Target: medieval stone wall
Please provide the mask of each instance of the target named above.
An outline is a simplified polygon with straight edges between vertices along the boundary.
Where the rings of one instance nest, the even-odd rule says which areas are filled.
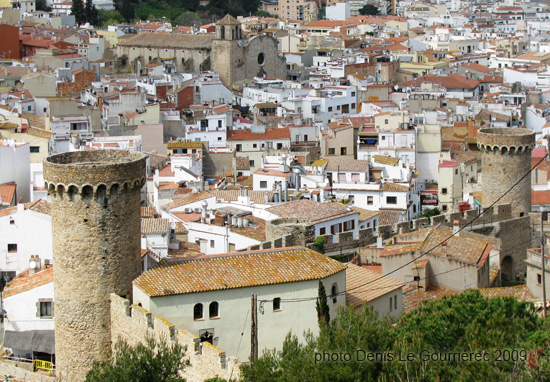
[[[112,293],[111,298],[111,334],[114,344],[120,339],[133,346],[140,342],[144,342],[147,337],[152,337],[158,341],[162,338],[170,343],[177,342],[186,347],[185,357],[189,360],[191,365],[180,373],[189,381],[203,381],[210,378],[218,377],[228,380],[238,380],[240,375],[239,364],[235,358],[226,356],[225,352],[207,342],[200,342],[199,338],[184,330],[175,328],[173,324],[163,318],[155,316],[150,312],[136,305],[130,305],[130,301]]]

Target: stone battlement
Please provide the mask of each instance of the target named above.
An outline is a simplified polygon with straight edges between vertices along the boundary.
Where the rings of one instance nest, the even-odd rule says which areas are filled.
[[[116,196],[120,190],[136,188],[140,189],[146,182],[144,170],[147,156],[144,154],[122,150],[98,150],[96,151],[81,151],[59,154],[48,157],[44,162],[44,172],[45,186],[52,197],[64,198],[65,192],[70,199],[77,195],[82,199],[101,196],[108,198],[112,195]]]
[[[199,338],[184,330],[178,329],[170,322],[160,317],[154,316],[148,311],[136,305],[130,305],[130,301],[115,294],[111,294],[111,334],[113,345],[120,339],[126,341],[131,347],[139,343],[143,343],[148,336],[158,340],[162,338],[170,343],[177,342],[186,347],[185,357],[192,363],[181,374],[190,381],[201,381],[218,376],[226,380],[239,379],[240,373],[239,362],[233,357],[227,357],[225,352],[207,342],[200,342]]]
[[[496,153],[514,155],[529,154],[535,145],[535,133],[531,130],[519,128],[485,128],[478,131],[477,144],[479,149],[486,153]]]

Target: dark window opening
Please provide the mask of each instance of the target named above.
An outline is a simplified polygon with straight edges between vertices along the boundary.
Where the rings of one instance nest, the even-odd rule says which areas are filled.
[[[274,298],[273,303],[273,310],[276,311],[280,311],[281,309],[281,299],[279,298]]]
[[[194,315],[194,320],[199,320],[203,319],[203,305],[200,303],[199,303],[194,306],[193,317]]]
[[[211,302],[209,306],[209,318],[219,318],[219,303],[214,301],[215,302]]]

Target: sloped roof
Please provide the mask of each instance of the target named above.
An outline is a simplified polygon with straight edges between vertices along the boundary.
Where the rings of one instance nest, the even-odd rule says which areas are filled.
[[[196,34],[192,35],[188,34],[148,33],[141,33],[127,39],[119,40],[118,46],[139,47],[161,48],[196,49],[207,49],[211,48],[211,44],[215,36],[208,34]]]
[[[0,203],[4,203],[11,204],[14,200],[16,188],[16,183],[14,182],[9,182],[11,183],[0,184]]]
[[[328,162],[327,167],[326,165],[325,171],[351,171],[364,172],[368,171],[369,167],[369,161],[365,160],[358,160],[350,158],[342,157],[331,157],[327,158]]]
[[[367,303],[396,290],[403,287],[404,283],[389,277],[383,276],[376,272],[348,262],[346,272],[346,305],[359,306],[366,302]]]
[[[19,274],[13,279],[8,283],[3,292],[2,298],[4,299],[33,289],[47,284],[53,282],[53,267],[48,267],[32,275],[28,275],[28,270],[24,271]]]
[[[329,257],[302,247],[290,247],[274,250],[263,250],[229,254],[220,256],[202,258],[184,261],[177,264],[160,266],[146,271],[132,283],[150,297],[155,297],[240,288],[322,279],[345,270],[345,265]]]
[[[141,220],[141,234],[155,234],[168,233],[170,230],[170,224],[168,219],[160,218],[145,218]]]
[[[338,203],[323,203],[306,199],[302,199],[300,200],[285,202],[273,207],[268,208],[267,211],[282,218],[306,218],[310,220],[312,224],[317,224],[326,221],[352,215],[359,213],[353,210],[349,211],[345,205]]]

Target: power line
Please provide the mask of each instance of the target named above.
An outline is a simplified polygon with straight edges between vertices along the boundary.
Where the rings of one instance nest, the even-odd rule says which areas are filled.
[[[517,181],[488,207],[486,208],[478,215],[468,223],[434,246],[427,251],[422,253],[417,257],[408,262],[377,278],[366,283],[347,290],[348,292],[376,282],[383,278],[400,270],[413,263],[419,259],[445,243],[465,229],[466,227],[470,226],[489,210],[493,207],[524,179],[531,174],[534,169],[548,157],[547,153],[543,158]],[[303,297],[305,298],[291,299],[281,299],[281,302],[298,302],[316,299],[319,297]],[[347,291],[339,292],[339,294],[344,293]]]
[[[457,271],[469,265],[467,264],[461,266],[429,276],[420,279],[415,281],[427,280],[436,276],[437,276]],[[301,302],[316,299],[319,297],[305,297],[303,298],[289,299],[281,300],[284,302]],[[531,239],[520,243],[513,247],[509,248],[505,251],[499,252],[499,254],[507,253],[511,251],[516,248],[520,247],[531,242]],[[334,295],[330,295],[330,297],[334,296],[338,296],[355,289],[362,288],[365,284],[359,286],[339,292]],[[388,289],[390,287],[386,286],[384,287],[379,287],[364,289],[361,291],[372,291]],[[274,300],[259,300],[262,303],[271,302]]]

